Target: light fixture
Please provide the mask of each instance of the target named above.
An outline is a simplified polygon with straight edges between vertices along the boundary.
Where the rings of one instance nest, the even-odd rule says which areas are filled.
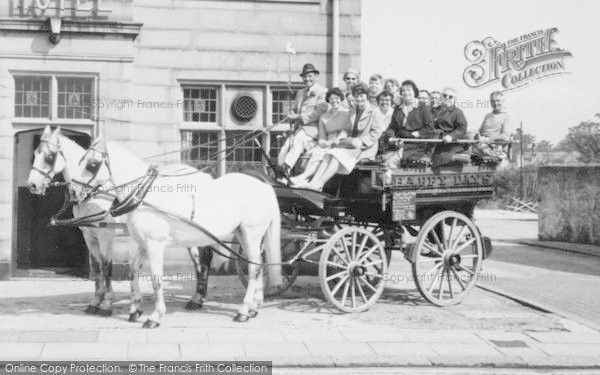
[[[51,17],[49,18],[50,26],[50,33],[49,38],[50,42],[56,45],[60,42],[61,38],[60,32],[61,32],[62,19],[59,17]]]

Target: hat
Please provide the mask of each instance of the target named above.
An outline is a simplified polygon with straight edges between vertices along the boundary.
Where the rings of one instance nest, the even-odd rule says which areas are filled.
[[[314,73],[319,74],[319,71],[315,69],[314,65],[310,63],[308,63],[303,66],[302,72],[300,75],[300,76],[304,76],[306,74],[310,73]]]
[[[367,84],[363,82],[360,82],[353,86],[352,91],[352,95],[355,96],[359,95],[360,94],[369,94],[369,88]]]

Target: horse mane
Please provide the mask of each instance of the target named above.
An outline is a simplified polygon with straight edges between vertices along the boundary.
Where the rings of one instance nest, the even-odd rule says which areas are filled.
[[[111,170],[113,178],[113,182],[117,185],[131,180],[135,178],[144,176],[150,165],[141,159],[141,158],[130,151],[122,145],[115,141],[106,141],[106,151],[109,156]]]

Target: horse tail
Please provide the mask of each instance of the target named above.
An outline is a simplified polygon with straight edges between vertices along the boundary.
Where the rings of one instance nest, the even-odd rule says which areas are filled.
[[[274,190],[270,187],[272,191],[273,202],[271,205],[271,221],[263,239],[263,245],[265,249],[265,261],[268,263],[276,263],[276,265],[266,267],[267,271],[267,279],[268,285],[275,287],[283,285],[282,273],[281,258],[281,221],[279,207]]]

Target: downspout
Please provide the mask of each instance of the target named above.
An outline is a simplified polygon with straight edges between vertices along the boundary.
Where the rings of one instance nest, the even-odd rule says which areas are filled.
[[[339,8],[340,0],[332,0],[332,39],[332,87],[338,87],[339,67],[339,23],[340,13]]]

